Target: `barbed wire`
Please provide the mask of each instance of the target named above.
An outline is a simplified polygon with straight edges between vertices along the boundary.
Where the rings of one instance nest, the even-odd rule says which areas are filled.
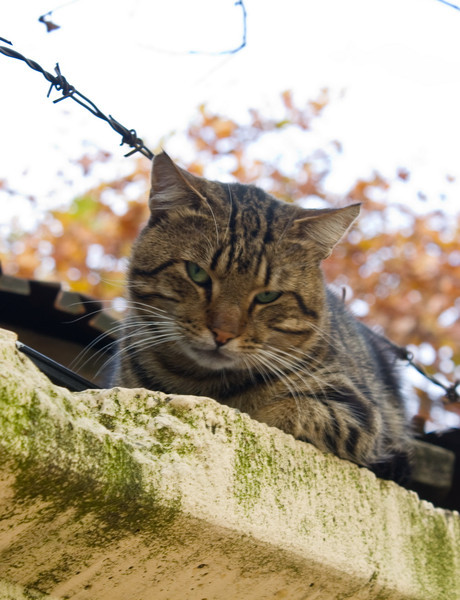
[[[416,361],[413,353],[405,347],[397,345],[386,337],[373,331],[374,335],[383,339],[392,349],[398,358],[405,361],[418,372],[436,386],[441,387],[444,391],[445,395],[442,399],[443,405],[455,404],[460,402],[460,394],[457,389],[460,385],[460,380],[457,380],[453,383],[447,385],[442,382],[435,376],[430,374]]]
[[[69,98],[82,106],[95,116],[107,122],[111,127],[115,131],[123,137],[120,145],[126,144],[134,149],[124,155],[127,157],[139,152],[151,160],[154,155],[144,144],[143,140],[138,137],[135,129],[128,129],[110,115],[106,115],[87,97],[80,92],[72,85],[67,80],[62,74],[60,70],[59,63],[56,63],[55,70],[56,76],[44,70],[36,61],[27,58],[12,48],[5,46],[0,46],[0,53],[8,57],[17,59],[23,61],[32,69],[42,74],[47,81],[51,84],[46,97],[49,97],[53,89],[62,93],[62,97],[52,101],[55,104]],[[0,40],[12,46],[12,43],[4,38],[0,37]]]
[[[460,380],[456,380],[453,384],[446,385],[440,381],[437,377],[429,374],[420,364],[416,362],[413,353],[404,348],[406,355],[405,357],[409,364],[423,376],[436,386],[440,387],[445,391],[445,395],[442,399],[443,404],[447,405],[449,404],[460,403],[460,395],[457,389],[460,385]]]

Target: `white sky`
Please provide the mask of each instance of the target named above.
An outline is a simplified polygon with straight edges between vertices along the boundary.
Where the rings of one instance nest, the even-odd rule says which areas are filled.
[[[398,167],[405,166],[412,172],[410,183],[394,186],[399,201],[412,202],[419,188],[430,196],[430,206],[457,210],[460,188],[460,12],[435,0],[251,0],[244,0],[247,11],[247,47],[237,54],[228,56],[188,55],[189,50],[219,51],[237,46],[241,40],[241,9],[231,0],[62,0],[17,0],[1,10],[0,36],[13,41],[14,48],[52,73],[57,60],[69,82],[128,128],[133,128],[151,146],[170,131],[182,131],[201,102],[225,114],[241,118],[251,106],[276,110],[281,90],[292,89],[299,101],[315,97],[323,85],[332,91],[333,104],[317,122],[314,135],[319,142],[336,138],[343,143],[344,153],[335,162],[329,186],[340,194],[356,179],[375,168],[391,178]],[[48,82],[21,62],[0,55],[0,178],[7,178],[11,187],[39,197],[42,207],[69,199],[89,185],[72,162],[88,149],[103,148],[120,158],[109,169],[128,169],[118,134],[69,99],[55,105],[46,97]],[[23,212],[23,201],[0,194],[0,222]],[[51,19],[62,27],[48,34],[37,17],[56,7]],[[447,183],[446,174],[459,177],[455,183]],[[447,201],[438,200],[444,192]]]

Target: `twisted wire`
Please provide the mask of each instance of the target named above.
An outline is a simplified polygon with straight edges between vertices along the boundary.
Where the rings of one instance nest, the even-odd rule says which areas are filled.
[[[144,144],[142,139],[138,137],[135,129],[128,129],[116,120],[110,115],[106,115],[88,98],[71,85],[62,74],[58,63],[56,63],[55,70],[56,76],[44,70],[36,61],[27,58],[12,48],[5,46],[0,46],[0,53],[8,57],[17,59],[23,61],[32,69],[42,74],[47,81],[51,83],[47,96],[49,98],[53,88],[63,95],[52,103],[57,103],[68,98],[70,98],[89,111],[95,116],[107,122],[111,127],[115,131],[123,137],[120,145],[126,144],[134,149],[124,155],[127,157],[137,152],[141,153],[148,158],[152,159],[154,155]],[[0,40],[8,44],[13,45],[7,40],[0,37]]]
[[[428,373],[415,359],[414,354],[405,347],[399,346],[386,337],[371,330],[373,335],[383,340],[394,352],[400,360],[404,360],[424,377],[436,386],[441,387],[444,391],[445,395],[442,400],[444,404],[455,404],[460,403],[460,393],[458,389],[460,386],[460,380],[457,380],[453,383],[446,385],[435,376]]]

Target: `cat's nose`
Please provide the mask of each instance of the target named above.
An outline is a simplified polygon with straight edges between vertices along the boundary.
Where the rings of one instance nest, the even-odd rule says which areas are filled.
[[[210,331],[212,331],[215,341],[218,346],[221,346],[225,344],[232,339],[236,338],[236,334],[232,332],[225,331],[218,328],[214,328]]]

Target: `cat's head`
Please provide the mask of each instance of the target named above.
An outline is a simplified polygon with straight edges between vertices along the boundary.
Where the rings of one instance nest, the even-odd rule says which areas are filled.
[[[156,155],[153,163],[150,202],[151,216],[133,248],[128,282],[132,311],[145,322],[150,320],[158,341],[150,348],[157,352],[172,351],[178,359],[208,370],[257,368],[256,355],[263,364],[270,360],[270,352],[291,353],[295,348],[304,350],[319,334],[325,313],[324,286],[320,265],[359,214],[359,204],[337,209],[307,210],[277,200],[257,187],[213,182],[192,175],[176,166],[166,154]]]

